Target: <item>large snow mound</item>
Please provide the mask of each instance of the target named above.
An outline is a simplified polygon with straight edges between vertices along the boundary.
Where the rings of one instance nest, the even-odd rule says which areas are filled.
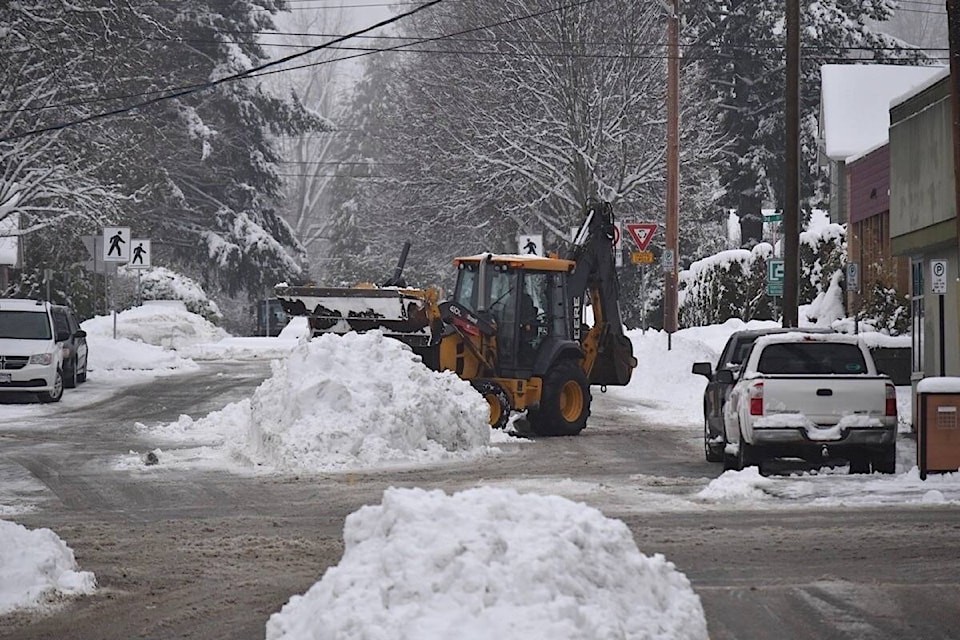
[[[61,596],[88,594],[95,590],[96,582],[93,573],[79,571],[73,552],[52,530],[44,528],[31,530],[17,523],[0,520],[0,616],[20,608],[35,607]]]
[[[83,327],[89,333],[104,337],[114,337],[114,326],[116,326],[116,337],[175,350],[201,343],[215,342],[228,337],[229,333],[213,324],[202,317],[187,310],[182,301],[145,301],[143,305],[125,310],[116,314],[116,319],[111,315],[92,318],[84,322]]]
[[[233,403],[198,420],[183,415],[176,423],[149,428],[154,435],[176,440],[197,440],[219,447],[223,457],[265,470],[288,471],[324,471],[375,467],[392,464],[433,462],[481,455],[492,452],[488,404],[472,386],[452,373],[431,371],[406,345],[375,330],[364,334],[324,334],[310,341],[296,344],[285,359],[271,361],[272,373],[248,399]],[[176,460],[178,453],[161,453],[160,462]]]
[[[437,490],[388,488],[380,505],[363,507],[346,518],[344,530],[345,552],[339,564],[331,569],[302,596],[295,596],[267,622],[266,640],[372,639],[461,640],[487,639],[564,640],[631,638],[707,639],[703,608],[688,579],[660,554],[648,558],[639,551],[626,525],[591,507],[561,497],[519,493],[513,490],[484,487],[449,495]]]
[[[298,346],[285,361],[273,361],[273,375],[254,392],[245,454],[254,462],[278,467],[309,468],[331,465],[356,465],[394,459],[403,460],[441,451],[463,451],[482,447],[490,444],[489,407],[480,394],[453,373],[428,370],[417,355],[400,342],[375,331],[362,334],[324,335]]]

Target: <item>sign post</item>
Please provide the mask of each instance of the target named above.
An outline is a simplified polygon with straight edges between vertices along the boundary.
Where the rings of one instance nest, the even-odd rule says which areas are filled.
[[[860,277],[859,264],[856,262],[847,263],[846,272],[846,289],[848,293],[859,293],[860,289]],[[855,298],[856,306],[854,313],[854,334],[859,334],[859,323],[860,301]]]
[[[945,377],[945,319],[944,300],[947,288],[947,281],[946,276],[947,264],[947,260],[930,260],[931,272],[931,292],[938,296],[939,301],[938,306],[938,315],[939,369],[939,376]]]

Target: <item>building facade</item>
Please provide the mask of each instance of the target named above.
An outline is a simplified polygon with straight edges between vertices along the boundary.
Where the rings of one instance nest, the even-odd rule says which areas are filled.
[[[932,79],[891,104],[889,141],[890,151],[890,229],[892,253],[910,260],[913,325],[913,385],[922,378],[933,376],[960,376],[960,297],[958,293],[958,236],[949,77],[946,69]]]

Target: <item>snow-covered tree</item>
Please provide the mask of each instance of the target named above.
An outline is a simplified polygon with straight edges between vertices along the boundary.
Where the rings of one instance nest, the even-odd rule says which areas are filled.
[[[322,272],[329,253],[328,227],[330,223],[331,191],[336,189],[339,176],[349,173],[348,149],[342,145],[350,106],[346,97],[352,80],[350,63],[335,62],[345,55],[338,47],[319,51],[311,55],[308,61],[289,71],[271,76],[271,83],[282,94],[295,92],[310,111],[330,121],[324,129],[304,132],[299,135],[278,138],[285,196],[281,210],[283,216],[306,251],[311,275],[315,277]],[[349,31],[344,8],[327,7],[314,11],[299,6],[297,10],[277,16],[278,34],[269,36],[267,48],[275,50],[276,56],[287,55],[292,51],[313,47],[337,34]]]
[[[188,0],[175,4],[151,1],[132,3],[117,0],[27,0],[0,4],[0,71],[5,81],[0,88],[0,198],[16,190],[25,234],[44,244],[40,231],[51,226],[75,239],[108,223],[130,225],[138,236],[153,238],[154,261],[183,267],[220,292],[258,296],[273,283],[300,273],[301,248],[277,212],[282,186],[272,134],[294,134],[324,126],[323,121],[305,110],[295,96],[274,97],[252,77],[217,85],[218,80],[251,69],[266,59],[255,35],[271,26],[271,15],[283,7],[281,0],[245,0],[226,4],[212,0]],[[73,242],[74,253],[61,260],[65,264],[84,258],[79,242]]]
[[[363,188],[342,212],[352,225],[338,225],[338,237],[350,237],[355,224],[362,226],[370,245],[382,248],[397,246],[407,237],[414,241],[410,270],[415,272],[421,259],[430,260],[424,274],[451,275],[450,258],[457,253],[484,250],[513,252],[517,232],[543,232],[548,250],[563,250],[571,229],[581,222],[582,206],[590,196],[612,201],[621,220],[662,220],[665,158],[665,106],[664,13],[658,4],[633,2],[593,3],[560,6],[545,0],[511,0],[499,3],[456,3],[439,5],[406,24],[411,34],[438,39],[378,61],[370,85],[376,99],[366,109],[366,122],[375,122],[383,164],[377,172],[390,178]],[[689,106],[683,119],[684,135],[696,152],[684,156],[685,162],[704,165],[717,143],[710,105]],[[712,197],[713,180],[691,181],[687,196],[698,201]],[[353,255],[376,257],[380,252],[353,251]]]
[[[731,142],[721,166],[724,205],[737,210],[745,229],[750,229],[755,236],[742,238],[747,245],[758,240],[762,205],[783,207],[785,139],[784,118],[785,62],[785,3],[771,0],[707,0],[685,2],[686,25],[685,30],[688,58],[697,60],[705,69],[704,95],[719,108],[721,126]],[[870,25],[890,19],[896,3],[892,0],[865,2],[858,0],[805,0],[802,4],[801,31],[801,113],[802,193],[811,206],[817,206],[825,195],[817,167],[815,131],[819,101],[820,65],[829,62],[918,62],[924,56],[896,38],[877,32]]]

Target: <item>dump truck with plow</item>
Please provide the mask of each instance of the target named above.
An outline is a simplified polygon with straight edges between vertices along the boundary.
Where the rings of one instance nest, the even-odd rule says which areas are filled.
[[[610,203],[593,201],[586,206],[584,221],[566,257],[483,253],[454,259],[457,277],[452,295],[442,302],[439,288],[406,288],[400,276],[410,246],[406,244],[393,277],[381,286],[367,285],[348,288],[278,286],[275,291],[288,315],[307,316],[313,334],[378,330],[409,345],[432,369],[452,371],[472,384],[489,402],[491,426],[503,428],[513,412],[526,411],[526,424],[532,434],[543,436],[575,435],[584,429],[590,412],[591,386],[627,385],[637,363],[628,337],[624,333],[619,305],[620,289],[615,266],[613,212]],[[583,320],[586,306],[593,310],[589,323]]]

